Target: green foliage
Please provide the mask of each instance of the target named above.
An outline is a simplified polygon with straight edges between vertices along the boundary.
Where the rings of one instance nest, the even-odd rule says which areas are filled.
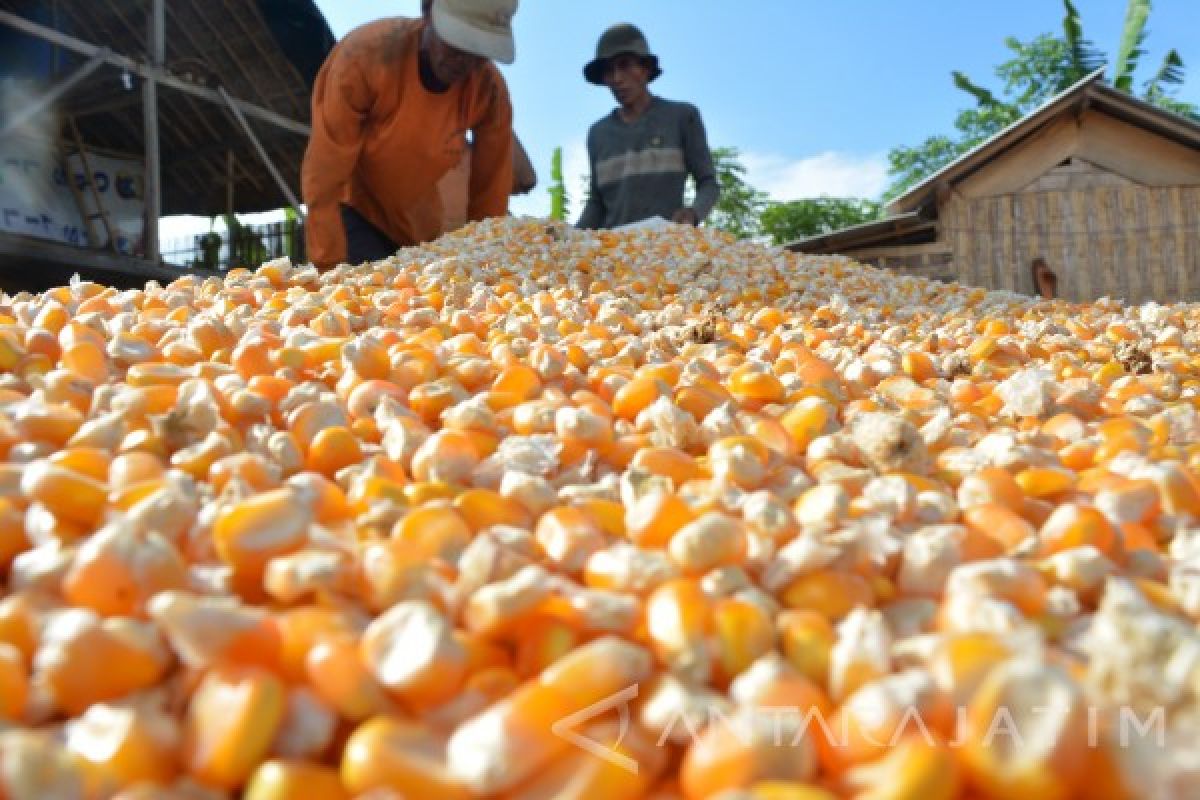
[[[1183,83],[1184,77],[1184,62],[1176,50],[1172,49],[1165,55],[1162,63],[1152,78],[1145,83],[1145,97],[1156,104],[1172,103],[1178,102],[1169,97],[1169,91],[1167,87],[1177,87]]]
[[[284,230],[284,253],[291,261],[295,262],[298,258],[297,235],[299,232],[299,212],[294,208],[289,206],[284,208],[285,221]]]
[[[882,210],[881,204],[872,200],[856,198],[838,198],[824,196],[813,198],[781,203],[772,203],[761,213],[761,228],[774,244],[780,245],[810,236],[826,233],[880,218]]]
[[[230,266],[254,269],[268,260],[268,252],[260,237],[241,223],[234,214],[223,214],[222,218],[226,226],[230,252]]]
[[[551,169],[551,184],[548,189],[551,196],[551,218],[560,221],[565,221],[567,217],[568,196],[563,175],[562,158],[562,148],[558,147],[553,151]]]
[[[720,191],[720,197],[706,224],[741,238],[753,238],[762,234],[760,217],[769,202],[767,194],[751,186],[746,179],[746,169],[740,160],[740,153],[735,147],[719,147],[711,151]]]
[[[1104,54],[1084,36],[1082,22],[1073,0],[1065,0],[1061,34],[1043,34],[1026,43],[1009,36],[1004,43],[1012,55],[993,70],[1001,85],[998,92],[981,86],[959,71],[951,74],[955,86],[971,96],[975,104],[959,113],[955,120],[953,134],[931,136],[917,146],[898,146],[889,153],[889,173],[892,182],[883,197],[891,200],[1046,102],[1105,64]],[[1142,54],[1151,0],[1129,0],[1113,75],[1113,86],[1132,93],[1133,77]],[[1147,101],[1172,112],[1200,120],[1200,108],[1175,99],[1173,92],[1184,80],[1184,64],[1178,53],[1171,49],[1157,72],[1145,84],[1143,96]]]
[[[993,107],[999,105],[1000,103],[991,91],[977,85],[968,77],[962,72],[955,70],[952,74],[953,81],[956,87],[974,96],[981,107]]]
[[[1067,49],[1068,61],[1068,74],[1063,77],[1074,77],[1063,88],[1104,66],[1104,54],[1089,40],[1084,37],[1081,20],[1078,12],[1071,0],[1064,0],[1063,39]]]
[[[1126,92],[1133,92],[1133,78],[1140,57],[1145,54],[1144,45],[1146,26],[1151,8],[1151,0],[1128,0],[1126,15],[1115,61],[1115,71],[1112,78],[1113,86]]]
[[[889,151],[888,156],[889,167],[887,172],[893,180],[884,193],[884,200],[894,199],[918,183],[925,177],[934,173],[951,162],[967,149],[960,138],[956,140],[944,135],[930,137],[917,146],[898,146]]]
[[[220,252],[222,245],[221,236],[214,230],[215,218],[210,218],[210,226],[209,231],[198,239],[200,251],[199,257],[193,260],[190,265],[193,268],[205,269],[211,271],[218,271],[220,264]]]

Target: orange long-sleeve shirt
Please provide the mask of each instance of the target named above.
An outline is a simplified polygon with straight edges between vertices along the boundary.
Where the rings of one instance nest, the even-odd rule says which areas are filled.
[[[467,215],[472,220],[505,214],[512,183],[512,110],[506,85],[498,70],[490,62],[442,94],[426,91],[419,78],[418,53],[423,20],[393,18],[370,23],[351,32],[336,45],[317,76],[312,99],[312,132],[302,167],[302,191],[308,208],[307,239],[309,257],[319,268],[328,269],[345,259],[346,245],[338,204],[347,203],[400,245],[418,244],[441,235],[444,217],[438,181],[463,158],[469,130],[473,138]]]

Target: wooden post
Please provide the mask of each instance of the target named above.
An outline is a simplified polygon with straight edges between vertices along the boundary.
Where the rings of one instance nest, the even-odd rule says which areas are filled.
[[[145,258],[154,263],[160,262],[160,248],[158,226],[161,213],[161,166],[159,140],[157,92],[157,82],[152,78],[146,78],[143,84],[144,135],[145,141]],[[148,28],[148,50],[153,66],[161,69],[165,62],[165,11],[164,0],[150,0],[151,6]]]

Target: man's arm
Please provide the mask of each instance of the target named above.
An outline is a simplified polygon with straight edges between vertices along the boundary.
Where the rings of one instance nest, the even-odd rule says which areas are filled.
[[[338,203],[357,163],[362,146],[364,123],[372,105],[374,93],[354,49],[343,46],[336,49],[318,77],[312,100],[312,131],[302,166],[302,194],[308,209],[306,225],[310,259],[320,268],[328,269],[345,258],[345,239]]]
[[[718,200],[720,191],[704,126],[698,110],[690,107],[690,113],[685,117],[683,137],[685,164],[696,185],[695,198],[692,207],[698,224],[706,219]]]
[[[474,221],[490,217],[504,216],[507,212],[509,197],[513,187],[513,155],[512,106],[503,80],[497,71],[490,87],[491,94],[483,117],[473,129],[474,140],[470,177],[468,208],[468,219]]]

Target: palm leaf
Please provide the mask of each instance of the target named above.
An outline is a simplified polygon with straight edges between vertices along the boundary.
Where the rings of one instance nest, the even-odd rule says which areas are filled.
[[[1064,77],[1062,89],[1102,66],[1104,62],[1103,53],[1089,40],[1084,38],[1081,18],[1072,0],[1064,0],[1065,15],[1063,21],[1064,39],[1067,45],[1069,62],[1069,74]]]
[[[981,107],[992,107],[1000,105],[1000,103],[991,91],[976,84],[968,77],[963,73],[959,71],[953,71],[952,74],[954,83],[956,87],[974,96]]]
[[[1182,84],[1184,80],[1184,62],[1176,50],[1172,49],[1165,56],[1161,65],[1155,74],[1145,85],[1145,92],[1148,99],[1166,94],[1166,86],[1177,86]]]
[[[1128,0],[1127,10],[1115,63],[1116,71],[1113,78],[1113,86],[1127,92],[1132,91],[1133,77],[1138,61],[1145,51],[1142,47],[1146,31],[1146,25],[1151,9],[1151,0]]]

